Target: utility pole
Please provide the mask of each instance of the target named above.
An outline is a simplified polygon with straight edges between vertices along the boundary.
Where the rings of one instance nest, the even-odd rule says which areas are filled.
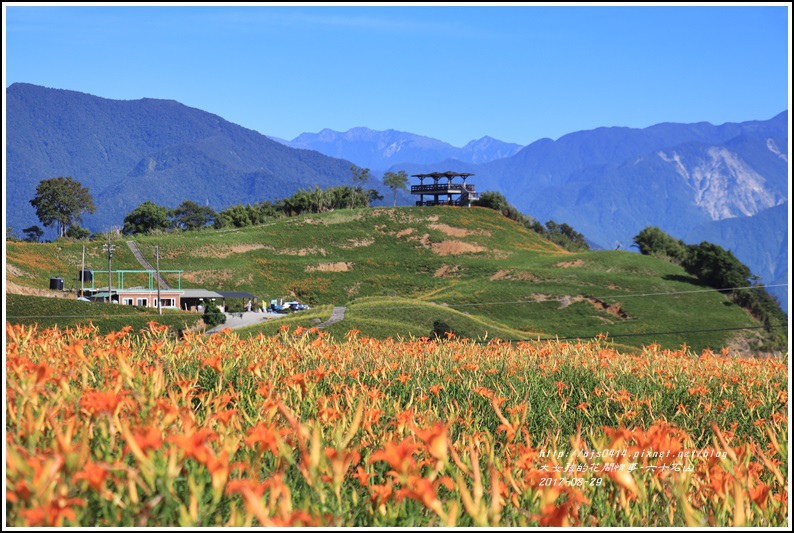
[[[83,245],[82,248],[82,259],[80,275],[81,283],[81,288],[80,297],[84,297],[84,283],[85,261],[85,245]]]
[[[108,231],[108,243],[103,246],[103,250],[107,251],[108,263],[108,303],[112,303],[112,296],[111,265],[111,261],[114,249],[114,245],[110,244],[110,234]]]
[[[157,299],[159,314],[162,315],[162,301],[160,297],[160,290],[161,286],[160,282],[159,265],[159,246],[155,245],[156,270],[157,282]]]

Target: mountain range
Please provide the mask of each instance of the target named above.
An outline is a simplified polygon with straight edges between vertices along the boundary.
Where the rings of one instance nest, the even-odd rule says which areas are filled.
[[[733,251],[762,281],[771,285],[785,285],[788,272],[788,111],[767,120],[713,125],[707,123],[685,124],[665,123],[642,129],[612,127],[572,133],[557,140],[542,139],[523,148],[514,155],[477,164],[469,159],[444,158],[449,152],[438,151],[435,164],[407,159],[393,165],[388,170],[406,169],[410,174],[450,169],[472,173],[479,190],[500,191],[519,210],[543,222],[553,220],[574,226],[596,248],[631,248],[635,234],[651,224],[688,243],[713,242]],[[396,132],[349,131],[346,135],[326,130],[316,135],[303,134],[295,139],[311,139],[307,144],[327,155],[344,153],[359,166],[371,160],[374,147],[394,144]],[[773,287],[769,289],[787,310],[787,287]],[[406,145],[411,134],[399,134]],[[371,154],[358,159],[357,153]]]
[[[97,208],[94,214],[84,216],[82,225],[96,232],[122,225],[126,214],[148,199],[172,209],[186,199],[219,210],[234,204],[282,198],[301,188],[350,184],[350,162],[326,156],[314,151],[289,148],[254,131],[229,122],[217,116],[173,101],[146,98],[133,101],[111,100],[73,91],[46,88],[28,84],[15,83],[6,90],[7,174],[6,192],[7,224],[18,230],[39,222],[29,201],[34,198],[36,187],[41,180],[57,176],[70,176],[90,190]]]
[[[433,164],[448,159],[452,159],[468,163],[486,163],[494,160],[512,156],[523,148],[520,144],[508,143],[486,136],[480,139],[471,141],[460,149],[445,142],[423,136],[393,130],[377,131],[362,127],[357,127],[341,133],[326,128],[318,133],[303,133],[291,141],[276,138],[272,138],[294,148],[315,150],[332,157],[355,161],[357,165],[379,172],[407,162],[422,164]]]
[[[17,230],[39,223],[30,202],[41,179],[69,175],[89,188],[97,206],[95,214],[84,216],[83,225],[95,232],[122,224],[125,215],[147,199],[171,208],[188,199],[220,210],[230,205],[283,198],[302,188],[351,185],[351,164],[372,169],[375,178],[367,185],[392,198],[377,178],[385,170],[406,170],[409,174],[450,170],[476,174],[469,180],[481,191],[500,191],[520,211],[543,222],[550,220],[569,224],[600,248],[631,248],[633,235],[651,224],[688,243],[707,239],[731,250],[765,283],[788,279],[788,229],[784,215],[788,209],[788,111],[769,119],[720,125],[664,123],[645,128],[606,127],[571,133],[556,140],[542,139],[524,147],[485,137],[460,149],[438,140],[403,132],[355,128],[343,133],[328,130],[300,135],[291,141],[276,140],[208,113],[173,101],[147,98],[131,101],[110,100],[79,92],[15,83],[6,89],[6,196],[7,224]],[[787,289],[772,289],[787,310]],[[413,201],[407,194],[398,197],[403,205]]]

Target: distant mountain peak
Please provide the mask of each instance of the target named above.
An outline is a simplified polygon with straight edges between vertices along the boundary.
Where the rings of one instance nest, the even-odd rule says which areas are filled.
[[[471,141],[462,148],[455,147],[446,142],[426,136],[391,129],[379,131],[364,127],[355,127],[343,132],[339,132],[326,128],[317,133],[303,133],[285,144],[294,148],[311,149],[333,157],[337,157],[349,160],[359,166],[379,170],[385,170],[395,165],[418,164],[430,164],[449,159],[458,160],[465,163],[483,163],[512,156],[522,148],[519,144],[505,143],[487,135],[480,139]]]

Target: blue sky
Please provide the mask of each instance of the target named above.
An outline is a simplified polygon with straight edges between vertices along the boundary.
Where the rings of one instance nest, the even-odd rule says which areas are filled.
[[[473,5],[282,5],[154,5],[58,6],[14,4],[4,3],[4,84],[22,82],[83,92],[111,99],[162,98],[199,108],[266,135],[288,139],[325,128],[342,131],[361,126],[379,130],[393,129],[436,138],[457,146],[485,136],[525,145],[544,137],[557,138],[571,132],[606,126],[646,127],[662,122],[710,122],[714,124],[768,119],[787,109],[790,98],[790,11],[787,4],[678,6]]]

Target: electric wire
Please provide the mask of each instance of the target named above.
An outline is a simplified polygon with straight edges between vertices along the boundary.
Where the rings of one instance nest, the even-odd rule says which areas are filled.
[[[641,337],[648,336],[671,335],[698,333],[763,329],[775,329],[789,326],[786,324],[779,324],[777,325],[740,327],[724,328],[716,328],[693,330],[665,331],[661,332],[648,332],[620,334],[606,334],[606,338]],[[538,342],[572,340],[595,338],[605,334],[603,332],[597,334],[562,337],[557,336],[544,338],[540,337],[528,339],[500,339],[500,341],[513,343],[520,342]],[[476,341],[479,343],[486,343],[489,341]]]
[[[587,298],[602,299],[619,299],[637,297],[670,296],[699,293],[721,292],[728,291],[749,290],[770,287],[781,287],[788,286],[788,284],[772,284],[770,285],[759,285],[746,287],[711,289],[702,289],[696,290],[653,293],[621,294],[615,294],[603,296],[591,296],[581,295]],[[419,301],[452,308],[463,307],[478,307],[492,305],[512,305],[556,302],[562,302],[572,297],[564,296],[562,297],[551,297],[541,300],[519,300],[495,302],[486,302],[455,304],[439,303],[430,301],[420,300]],[[412,305],[404,306],[366,306],[361,308],[369,310],[378,309],[406,309],[416,307]]]
[[[581,295],[587,298],[602,299],[619,299],[637,297],[671,296],[700,293],[748,290],[771,287],[785,287],[789,284],[773,284],[769,285],[759,285],[744,287],[709,289],[652,293],[620,294],[616,294],[601,296],[595,296]],[[439,303],[430,301],[418,300],[423,303],[428,303],[444,307],[454,308],[461,307],[476,307],[494,305],[516,305],[555,302],[562,302],[572,297],[564,296],[562,297],[552,297],[541,300],[522,300],[487,302],[455,304]],[[102,314],[100,315],[7,315],[7,318],[107,318],[112,315]],[[416,307],[415,305],[397,306],[371,306],[363,304],[360,310],[377,310],[408,309]],[[129,315],[112,314],[113,317],[126,317],[159,316],[157,313],[149,314],[142,313]]]
[[[615,334],[607,334],[607,338],[617,338],[700,333],[762,329],[774,329],[788,326],[788,324],[707,329]],[[644,293],[602,296],[587,296],[595,299],[614,298],[669,296],[710,292],[715,291],[719,292],[788,286],[788,284],[773,284],[771,285],[758,285],[746,287],[707,289],[653,293]],[[44,318],[55,319],[94,319],[159,317],[163,317],[157,313],[140,313],[138,314],[66,315],[7,315],[7,318],[22,319]],[[559,297],[542,300],[523,300],[500,302],[487,302],[464,304],[438,304],[434,302],[426,302],[449,308],[494,305],[518,305],[531,303],[561,302],[571,297]],[[603,332],[593,335],[560,336],[528,339],[499,339],[503,342],[517,342],[575,340],[585,338],[594,338],[603,334]],[[408,309],[416,306],[390,306],[386,307],[368,306],[364,306],[359,310]],[[183,318],[185,317],[175,315],[174,318]]]

